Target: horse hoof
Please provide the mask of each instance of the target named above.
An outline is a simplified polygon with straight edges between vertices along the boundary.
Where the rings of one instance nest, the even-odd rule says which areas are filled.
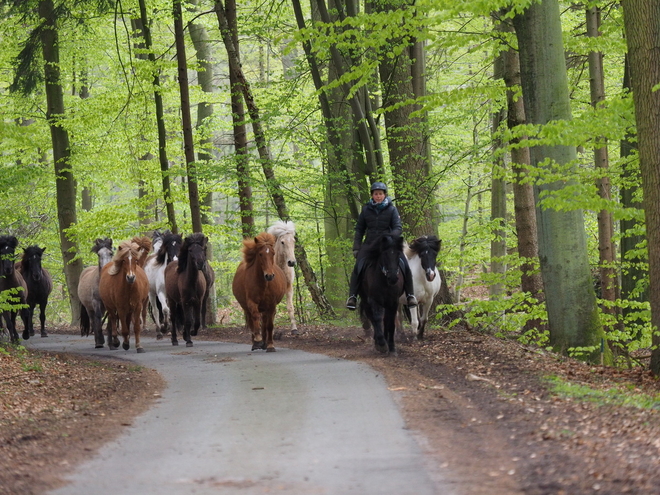
[[[263,349],[263,345],[262,342],[254,342],[252,346],[252,351],[256,350]]]
[[[178,341],[172,341],[172,345],[174,346],[178,346]]]
[[[109,347],[108,345],[109,350],[113,351],[111,350],[117,350],[118,348],[118,346],[109,345]]]
[[[141,347],[136,349],[137,351],[137,353],[144,353],[145,351],[145,349]]]
[[[123,349],[125,350],[129,350],[130,346],[130,344],[126,342],[125,341],[122,345]]]
[[[385,354],[389,351],[389,348],[386,342],[384,341],[381,343],[380,343],[376,341],[375,343],[375,347],[378,352]]]
[[[193,347],[193,342],[186,342],[186,347]]]
[[[42,338],[48,337],[48,334],[46,332],[42,332],[41,335]]]
[[[157,334],[156,338],[158,339],[156,340],[161,340],[163,339],[163,335],[161,334]]]
[[[28,330],[24,330],[22,334],[23,341],[24,340],[29,340],[30,336],[30,334]]]
[[[35,334],[34,330],[30,330],[29,334],[32,338]]]
[[[197,336],[198,331],[196,330],[191,330],[190,332],[191,336]]]
[[[104,347],[104,345],[102,344],[96,344],[95,347],[96,349],[100,349]],[[110,349],[112,349],[112,346],[109,346]]]
[[[265,350],[268,352],[276,352],[276,349],[273,347],[269,347]]]

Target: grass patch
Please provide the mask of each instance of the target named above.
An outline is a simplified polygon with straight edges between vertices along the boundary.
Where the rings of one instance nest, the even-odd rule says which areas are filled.
[[[660,395],[653,396],[622,387],[614,387],[602,390],[589,387],[585,385],[572,383],[556,376],[546,377],[546,380],[550,386],[549,391],[553,394],[563,397],[586,402],[592,402],[601,406],[608,405],[631,407],[642,409],[656,409],[660,410]]]

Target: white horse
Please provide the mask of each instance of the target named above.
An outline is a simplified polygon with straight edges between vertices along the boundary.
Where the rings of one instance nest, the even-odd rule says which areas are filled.
[[[162,339],[164,334],[168,332],[168,323],[170,320],[170,311],[167,301],[165,290],[165,280],[164,275],[166,266],[171,262],[177,259],[180,248],[183,242],[181,235],[168,232],[154,236],[154,246],[158,246],[158,250],[148,258],[144,267],[149,283],[149,301],[151,308],[151,315],[156,325],[157,337],[158,340]],[[143,311],[143,316],[146,316],[146,311]]]
[[[425,327],[428,321],[429,313],[434,299],[440,290],[442,281],[436,266],[438,253],[442,242],[435,236],[423,236],[414,240],[410,245],[405,247],[404,251],[412,273],[414,293],[419,305],[410,309],[406,305],[406,294],[402,295],[399,301],[400,305],[398,330],[403,334],[403,328],[401,322],[401,309],[406,307],[405,311],[409,313],[412,330],[419,341],[423,339]]]
[[[279,220],[266,231],[276,237],[275,250],[275,261],[285,274],[287,281],[286,304],[289,317],[291,324],[291,334],[296,335],[299,333],[297,329],[293,299],[293,282],[295,278],[295,268],[296,263],[295,252],[295,227],[293,222]]]

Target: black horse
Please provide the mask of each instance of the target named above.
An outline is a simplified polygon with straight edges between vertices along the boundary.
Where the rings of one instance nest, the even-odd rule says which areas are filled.
[[[18,239],[14,236],[0,236],[0,293],[8,291],[1,300],[3,308],[1,312],[10,335],[11,341],[15,343],[19,340],[16,328],[16,318],[17,312],[20,312],[24,325],[24,329],[22,336],[24,340],[28,340],[30,336],[28,323],[29,319],[29,310],[27,304],[27,285],[21,274],[15,267],[15,250],[18,245]],[[17,303],[24,306],[18,310],[14,308]],[[6,299],[7,295],[11,299]]]
[[[375,239],[370,245],[363,247],[365,255],[363,259],[364,265],[358,268],[360,276],[360,286],[359,291],[361,316],[368,319],[372,326],[375,346],[380,353],[395,352],[394,337],[399,298],[404,290],[404,285],[401,261],[403,254],[403,237],[385,234]]]
[[[29,315],[28,324],[30,337],[35,335],[33,321],[35,308],[38,304],[40,309],[40,327],[41,337],[47,337],[48,335],[45,329],[45,313],[48,302],[48,299],[53,287],[52,278],[50,274],[42,265],[42,258],[45,248],[41,248],[36,245],[25,248],[21,261],[15,265],[23,277],[27,286],[28,292],[26,301],[29,306]]]

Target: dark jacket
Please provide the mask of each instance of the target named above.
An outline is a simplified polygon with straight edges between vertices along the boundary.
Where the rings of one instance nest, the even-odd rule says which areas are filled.
[[[379,235],[386,233],[400,236],[402,233],[402,226],[399,212],[389,198],[385,198],[389,203],[379,212],[376,207],[371,201],[364,205],[356,223],[353,250],[360,250],[363,243],[367,244],[373,241]],[[366,232],[366,238],[363,240]]]

